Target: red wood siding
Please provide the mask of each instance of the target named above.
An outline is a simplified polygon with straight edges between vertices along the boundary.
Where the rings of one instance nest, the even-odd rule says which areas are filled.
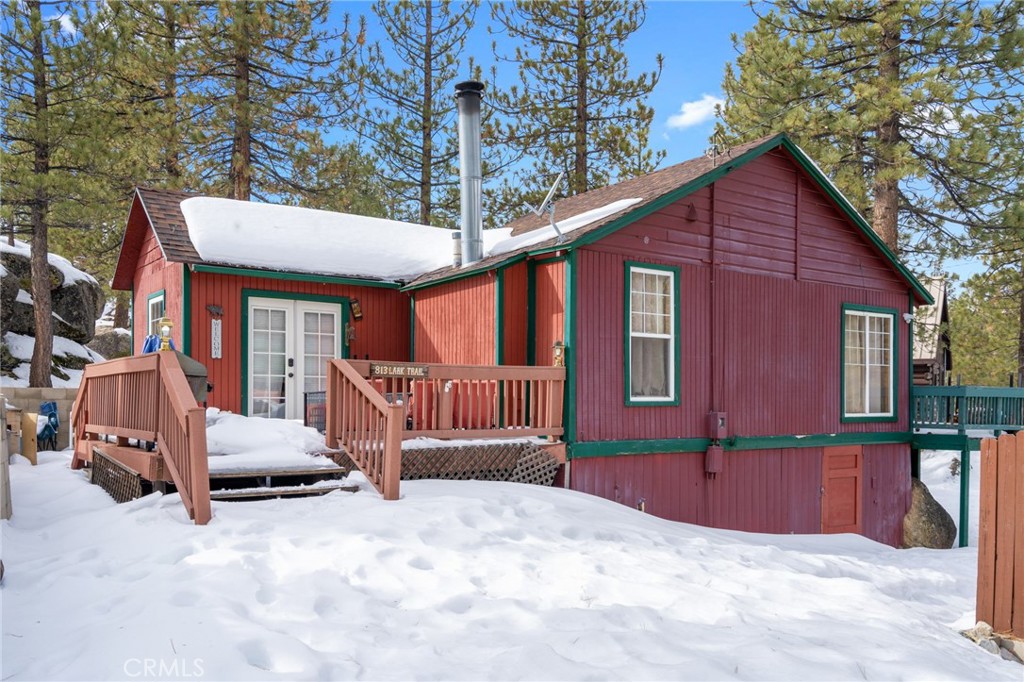
[[[564,325],[565,317],[564,305],[565,297],[565,261],[548,262],[535,265],[535,333],[534,337],[535,351],[535,365],[553,365],[553,345],[557,340],[565,341]]]
[[[141,352],[145,337],[148,333],[148,297],[162,290],[165,292],[165,315],[175,322],[171,335],[177,348],[182,349],[182,288],[183,266],[178,263],[169,263],[165,261],[154,233],[151,229],[147,229],[140,250],[133,281],[133,351],[136,355]]]
[[[792,449],[725,452],[722,471],[712,480],[704,474],[704,453],[669,453],[574,459],[571,464],[571,488],[635,507],[643,498],[646,511],[662,518],[720,528],[767,533],[818,533],[821,529],[821,502],[820,498],[822,451],[819,447]],[[906,445],[864,446],[863,524],[865,536],[895,546],[902,542],[902,519],[909,507],[909,452]]]
[[[509,365],[527,365],[527,263],[521,262],[505,268],[503,276],[503,354],[502,363]]]
[[[578,252],[577,439],[581,441],[706,437],[706,413],[714,410],[728,413],[730,435],[748,436],[909,430],[906,405],[909,398],[907,325],[896,315],[898,360],[897,421],[882,423],[841,423],[840,364],[842,304],[851,303],[908,311],[908,285],[899,278],[822,192],[812,186],[785,152],[778,151],[757,159],[706,188]],[[680,280],[679,407],[624,406],[624,263],[631,260],[678,267]],[[831,272],[832,282],[818,277],[797,278],[800,273]],[[693,202],[697,220],[686,220]],[[828,241],[831,251],[818,247]]]
[[[359,299],[363,313],[362,320],[352,321],[356,335],[349,345],[349,357],[389,360],[407,360],[409,356],[409,295],[393,289],[272,279],[196,272],[191,275],[192,342],[190,351],[193,358],[207,366],[210,381],[215,387],[208,400],[208,405],[241,413],[241,397],[242,289],[298,294],[353,298]],[[211,359],[211,315],[207,310],[207,304],[223,307],[222,324],[222,359]]]
[[[415,361],[430,363],[476,364],[494,364],[496,351],[495,328],[496,275],[493,271],[481,275],[442,284],[415,292]]]

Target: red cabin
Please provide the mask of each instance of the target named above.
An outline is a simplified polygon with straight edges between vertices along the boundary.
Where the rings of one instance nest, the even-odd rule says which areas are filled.
[[[568,459],[564,484],[670,519],[718,527],[770,533],[856,532],[898,546],[910,501],[912,344],[911,313],[932,298],[820,171],[786,136],[778,135],[735,148],[714,160],[701,158],[554,203],[560,237],[544,218],[523,217],[485,240],[484,259],[465,266],[425,267],[406,276],[336,270],[292,271],[200,256],[192,223],[180,206],[189,195],[140,189],[134,199],[114,286],[133,290],[136,350],[155,319],[165,314],[181,323],[173,331],[178,346],[210,368],[211,405],[243,413],[297,417],[294,399],[269,394],[280,335],[304,389],[316,384],[316,368],[328,356],[482,365],[552,365],[562,353],[567,368],[564,425]],[[304,331],[311,315],[317,319],[317,345]],[[276,330],[272,319],[296,332]],[[352,317],[356,299],[363,316]]]

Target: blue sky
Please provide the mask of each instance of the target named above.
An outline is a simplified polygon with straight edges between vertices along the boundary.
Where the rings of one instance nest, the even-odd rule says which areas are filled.
[[[664,66],[660,81],[647,103],[656,111],[651,133],[651,145],[668,152],[662,165],[678,163],[702,154],[708,145],[708,139],[713,126],[714,101],[721,97],[721,84],[724,67],[735,55],[730,36],[734,33],[741,34],[753,27],[756,18],[745,2],[697,2],[657,0],[648,3],[646,23],[628,40],[627,49],[632,74],[654,69],[657,53],[664,55]],[[470,35],[464,57],[471,57],[487,71],[494,60],[491,47],[492,38],[487,31],[489,12],[486,1],[478,12],[476,25]],[[371,11],[369,2],[342,2],[335,5],[336,14],[363,15],[367,17],[369,41],[380,39],[382,34]]]

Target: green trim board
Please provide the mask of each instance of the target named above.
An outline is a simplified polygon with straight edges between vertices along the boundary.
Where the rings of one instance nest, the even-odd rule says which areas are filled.
[[[393,289],[401,289],[401,284],[394,282],[308,273],[289,272],[240,267],[198,264],[190,266],[193,271],[236,276],[258,277],[277,280],[313,282]]]
[[[626,406],[654,407],[659,406],[676,406],[680,405],[681,373],[681,308],[680,267],[670,266],[634,261],[624,261],[624,296],[623,319],[624,323],[623,336],[624,402]],[[631,298],[631,276],[634,269],[668,272],[672,278],[672,294],[673,336],[671,340],[672,366],[672,395],[664,399],[645,400],[633,396],[631,390],[632,344],[631,315],[632,311]]]
[[[192,339],[192,321],[191,310],[192,306],[191,295],[191,271],[187,266],[183,266],[182,298],[182,353],[191,357]]]
[[[563,342],[565,346],[564,362],[566,371],[565,388],[565,395],[563,403],[564,429],[564,440],[571,444],[576,440],[576,420],[577,408],[576,401],[577,359],[579,355],[577,344],[577,273],[577,251],[570,251],[565,263],[565,299],[563,304],[564,314],[564,337]]]
[[[915,435],[908,432],[814,434],[804,435],[754,436],[749,437],[735,436],[720,442],[724,450],[733,452],[773,449],[790,449],[844,445],[910,444]],[[573,443],[568,445],[568,455],[570,459],[580,458],[651,454],[704,452],[712,442],[709,438],[675,438],[673,439],[629,440]]]
[[[533,252],[521,252],[510,256],[504,260],[498,261],[481,267],[465,266],[457,271],[443,277],[428,282],[407,284],[400,287],[402,291],[413,291],[467,278],[510,266],[527,259]],[[559,250],[565,249],[564,245],[560,246]],[[540,253],[547,253],[545,249]]]
[[[248,356],[249,336],[247,332],[249,319],[249,298],[264,298],[295,301],[306,301],[338,304],[341,308],[341,314],[339,322],[339,333],[342,358],[347,358],[349,354],[348,344],[345,335],[345,330],[350,318],[349,298],[314,294],[299,294],[295,293],[243,288],[241,294],[240,337],[241,344],[240,371],[240,393],[241,397],[240,414],[248,417]]]
[[[894,422],[899,420],[899,346],[898,313],[897,309],[849,303],[844,303],[841,308],[840,347],[840,423],[865,423]],[[882,415],[848,416],[846,410],[846,322],[847,314],[852,312],[891,317],[890,360],[891,358],[890,385],[891,415]],[[868,351],[867,345],[864,352]]]

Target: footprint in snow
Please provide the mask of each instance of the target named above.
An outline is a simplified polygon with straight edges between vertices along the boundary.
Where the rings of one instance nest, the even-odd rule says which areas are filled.
[[[434,567],[432,563],[424,557],[418,556],[408,561],[408,565],[413,568],[426,571],[432,570]]]
[[[183,607],[189,607],[193,606],[199,602],[199,597],[198,593],[191,591],[180,591],[173,594],[170,599],[172,605]]]
[[[262,670],[268,671],[272,671],[272,661],[269,652],[263,642],[256,640],[248,640],[238,644],[238,649],[246,661],[249,665]]]

